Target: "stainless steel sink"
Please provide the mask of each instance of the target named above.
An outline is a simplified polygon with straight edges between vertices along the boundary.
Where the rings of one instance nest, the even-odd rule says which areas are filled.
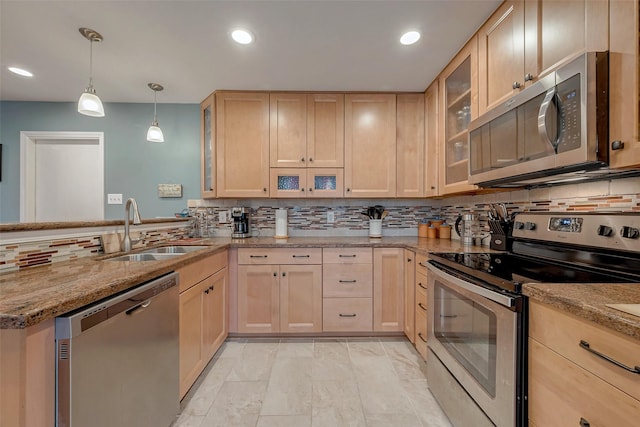
[[[187,245],[175,245],[171,246],[166,246],[155,248],[153,248],[142,251],[143,254],[183,254],[207,248],[209,246]]]
[[[138,262],[143,261],[154,261],[170,259],[170,258],[184,254],[185,253],[137,253],[135,254],[128,254],[110,258],[105,259],[105,261],[134,261]]]

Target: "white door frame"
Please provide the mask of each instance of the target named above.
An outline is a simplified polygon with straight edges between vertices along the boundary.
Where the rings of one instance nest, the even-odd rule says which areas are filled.
[[[36,141],[40,139],[55,140],[97,140],[99,148],[99,163],[97,172],[103,195],[104,195],[104,132],[52,131],[20,131],[20,222],[31,222],[35,221],[35,151]],[[104,216],[104,196],[101,198],[101,210]]]

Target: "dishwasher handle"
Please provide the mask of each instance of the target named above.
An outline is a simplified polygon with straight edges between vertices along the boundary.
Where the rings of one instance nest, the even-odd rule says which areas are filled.
[[[56,327],[56,339],[68,339],[74,337],[123,312],[128,315],[132,315],[149,306],[153,298],[178,284],[178,273],[172,272],[165,275],[144,283],[122,293],[105,300],[82,308],[55,319]]]

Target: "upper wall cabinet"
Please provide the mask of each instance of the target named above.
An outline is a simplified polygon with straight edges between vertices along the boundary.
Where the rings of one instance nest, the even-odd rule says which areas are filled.
[[[478,95],[477,38],[473,37],[449,64],[441,74],[439,79],[441,112],[440,117],[440,138],[441,144],[439,152],[439,193],[443,195],[476,190],[477,186],[468,183],[468,175],[469,167],[468,126],[470,121],[478,116]]]
[[[200,107],[201,131],[201,198],[213,198],[216,196],[215,187],[215,129],[215,94],[212,94],[202,102]]]
[[[610,5],[610,126],[609,134],[611,147],[610,154],[610,163],[612,167],[640,166],[640,37],[640,5],[638,0],[629,1],[612,1]]]
[[[345,98],[345,197],[361,197],[365,198],[388,197],[396,197],[396,96],[392,94],[347,94]]]
[[[567,60],[585,51],[603,51],[608,49],[608,2],[604,0],[510,0],[502,4],[478,32],[479,111],[480,115],[500,104],[516,93],[551,71]]]
[[[429,87],[425,93],[425,197],[433,197],[438,195],[438,170],[439,148],[438,115],[439,110],[438,87],[438,80],[435,80]]]
[[[251,197],[256,198],[269,196],[269,95],[265,93],[252,93],[218,92],[216,96],[216,115],[217,193],[218,197]]]
[[[344,167],[344,94],[309,94],[271,93],[270,98],[270,167],[311,167]]]
[[[396,197],[424,197],[425,176],[425,140],[424,136],[425,128],[424,94],[397,94],[397,118],[396,141],[396,174],[397,182]]]

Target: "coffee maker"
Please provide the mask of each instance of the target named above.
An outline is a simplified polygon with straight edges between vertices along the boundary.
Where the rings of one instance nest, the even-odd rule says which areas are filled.
[[[231,216],[233,219],[233,231],[231,237],[234,238],[246,238],[251,236],[250,231],[250,212],[251,208],[247,207],[233,207],[231,210]]]

